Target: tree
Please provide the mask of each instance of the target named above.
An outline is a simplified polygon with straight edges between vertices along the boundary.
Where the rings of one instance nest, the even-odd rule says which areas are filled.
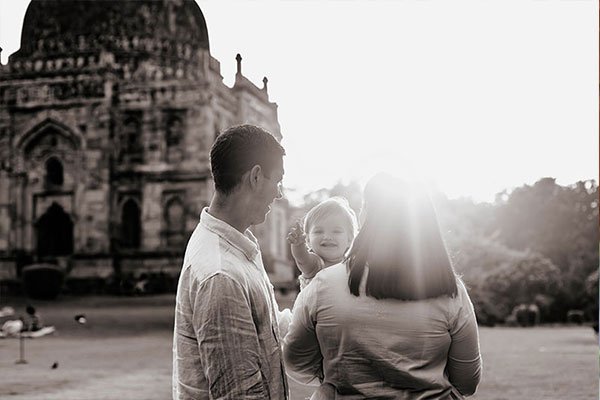
[[[446,242],[454,267],[465,283],[471,296],[479,323],[486,325],[492,325],[503,322],[515,306],[524,303],[536,303],[542,312],[542,320],[547,321],[554,320],[552,307],[555,302],[555,296],[560,292],[561,278],[559,269],[547,258],[531,252],[511,249],[492,238],[476,235],[464,230],[460,233],[446,234]]]
[[[556,184],[554,178],[543,178],[531,186],[525,185],[513,191],[504,203],[498,205],[496,215],[496,223],[499,229],[501,241],[512,248],[524,250],[528,248],[547,256],[562,269],[568,268],[571,263],[597,265],[598,253],[598,188],[596,182],[592,180],[578,182],[571,186],[564,187]]]
[[[559,186],[553,178],[543,178],[531,186],[525,185],[504,196],[503,200],[497,205],[496,224],[499,229],[499,239],[509,247],[521,250],[529,249],[547,257],[559,268],[563,285],[560,293],[557,293],[557,306],[554,311],[564,316],[569,309],[584,309],[594,300],[585,292],[585,282],[588,276],[598,268],[598,186],[594,180],[580,181],[570,186]]]
[[[590,274],[586,280],[586,293],[592,300],[585,311],[586,311],[587,316],[591,321],[595,321],[597,325],[599,318],[599,272],[597,268],[595,271]]]
[[[351,181],[347,184],[339,182],[331,188],[323,188],[304,195],[304,203],[303,208],[306,212],[319,203],[329,198],[336,196],[343,197],[348,201],[350,206],[358,216],[362,205],[362,189],[359,183],[355,181]]]

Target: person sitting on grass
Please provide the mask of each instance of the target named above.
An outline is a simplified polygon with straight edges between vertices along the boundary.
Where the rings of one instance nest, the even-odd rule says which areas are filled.
[[[36,309],[31,305],[27,305],[26,310],[27,316],[24,325],[24,330],[32,332],[38,331],[44,327],[40,314],[36,312]]]

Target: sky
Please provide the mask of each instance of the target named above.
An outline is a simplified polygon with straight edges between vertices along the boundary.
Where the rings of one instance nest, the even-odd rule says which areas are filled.
[[[207,21],[211,55],[220,61],[225,84],[232,86],[236,68],[235,53],[241,53],[243,74],[261,88],[264,75],[269,79],[269,99],[278,104],[278,115],[286,151],[284,184],[292,200],[305,192],[355,180],[362,184],[380,170],[411,179],[424,179],[452,198],[469,197],[476,201],[493,201],[496,193],[550,176],[564,185],[587,179],[598,179],[598,84],[598,1],[590,0],[417,1],[413,0],[247,1],[199,0],[199,5]],[[22,21],[28,0],[0,0],[0,43],[3,63],[19,48]]]

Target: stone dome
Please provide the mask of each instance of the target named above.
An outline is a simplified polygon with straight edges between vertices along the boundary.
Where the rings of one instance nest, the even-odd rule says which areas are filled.
[[[193,50],[203,49],[209,50],[208,31],[204,17],[199,7],[194,0],[111,0],[95,1],[73,0],[32,0],[27,9],[24,19],[21,40],[21,48],[10,58],[43,58],[66,54],[90,53],[102,50],[133,53],[142,51],[155,52],[166,48],[187,47]]]

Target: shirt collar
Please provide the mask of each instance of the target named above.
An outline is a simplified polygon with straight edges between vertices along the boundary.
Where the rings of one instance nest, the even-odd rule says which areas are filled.
[[[200,221],[201,225],[223,238],[233,246],[242,251],[247,258],[251,261],[255,259],[259,252],[259,245],[256,238],[249,229],[246,229],[245,233],[243,234],[227,223],[215,217],[208,213],[208,206],[201,211]]]

